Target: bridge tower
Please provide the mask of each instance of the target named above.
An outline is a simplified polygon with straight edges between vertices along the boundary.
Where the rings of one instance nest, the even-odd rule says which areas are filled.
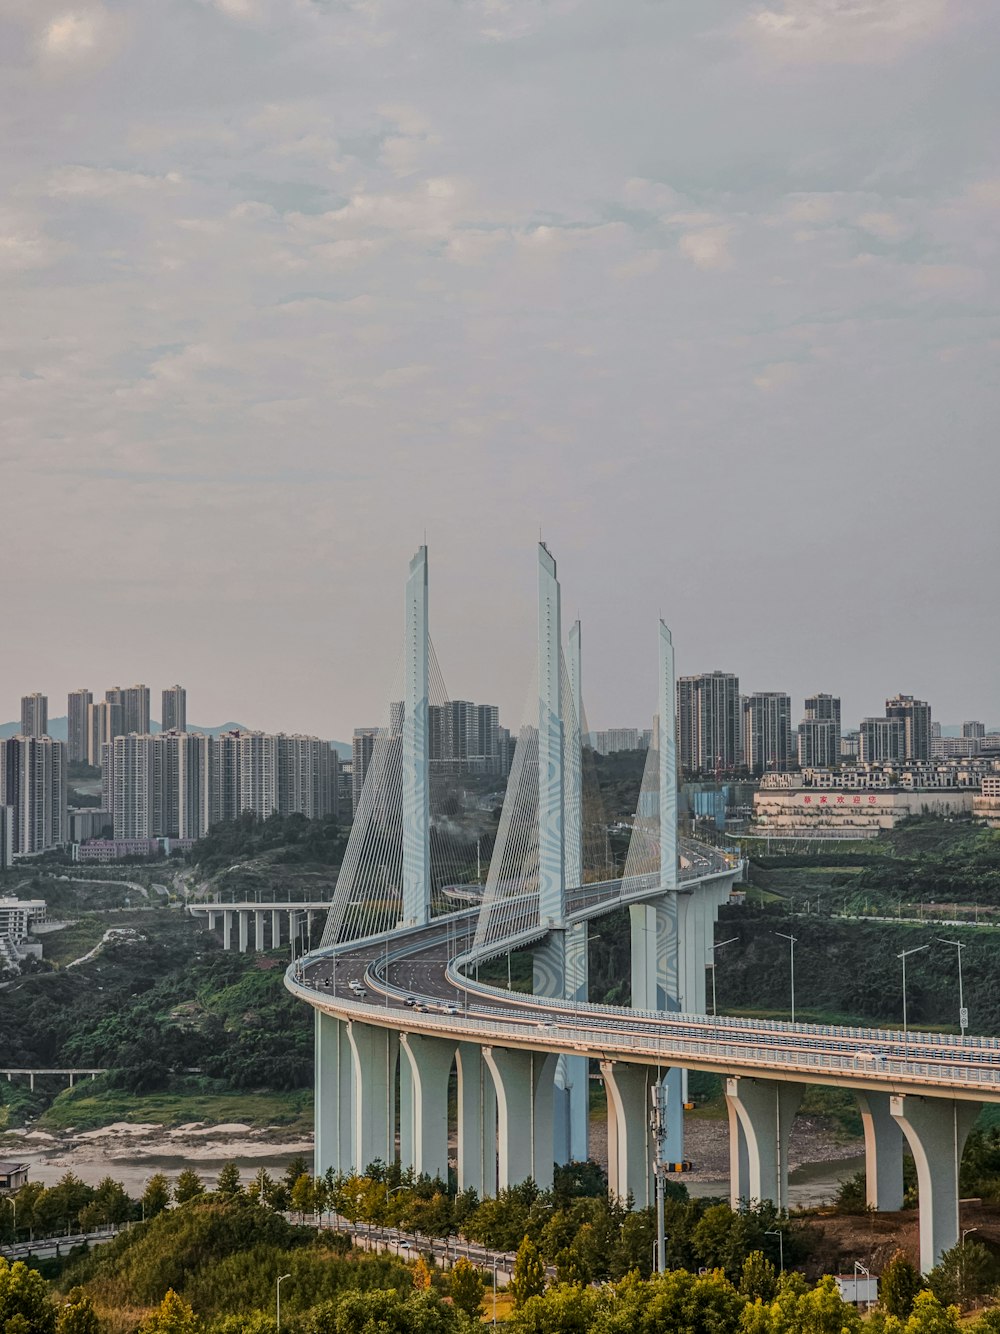
[[[568,661],[562,652],[561,597],[556,562],[543,542],[538,547],[538,815],[539,923],[550,927],[546,941],[534,951],[533,992],[538,995],[587,1001],[587,923],[566,924],[566,890],[583,882],[582,683],[582,636],[579,620],[570,629]],[[586,1058],[561,1056],[556,1064],[552,1106],[554,1160],[559,1162],[582,1161],[588,1157],[589,1064]]]
[[[423,544],[411,560],[405,596],[404,673],[404,709],[402,731],[402,900],[401,926],[425,925],[431,918],[431,900],[429,762],[429,654],[428,549]]]

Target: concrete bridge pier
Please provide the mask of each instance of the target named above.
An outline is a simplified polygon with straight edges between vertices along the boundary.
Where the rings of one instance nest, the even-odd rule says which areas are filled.
[[[451,1067],[455,1052],[454,1042],[443,1039],[403,1033],[400,1038],[400,1164],[404,1171],[410,1166],[417,1173],[448,1181],[448,1095]]]
[[[650,902],[630,905],[632,1008],[657,1013],[675,1012],[681,1008],[679,1000],[681,975],[680,925],[690,896],[670,891]],[[684,1158],[683,1104],[686,1100],[686,1071],[673,1067],[662,1074],[667,1087],[667,1114],[666,1135],[662,1143],[663,1162],[681,1162]],[[648,1106],[643,1110],[647,1121],[650,1110]]]
[[[781,1212],[788,1209],[788,1144],[792,1122],[802,1096],[803,1086],[793,1083],[740,1076],[726,1079],[726,1100],[729,1117],[731,1205],[736,1210],[751,1201],[771,1200]]]
[[[249,914],[245,911],[238,911],[237,915],[238,921],[238,930],[239,952],[244,953],[248,952],[249,940]]]
[[[389,1164],[395,1157],[395,1075],[399,1041],[395,1031],[351,1021],[346,1026],[352,1066],[351,1133],[351,1166],[360,1172],[377,1159]]]
[[[903,1137],[900,1124],[890,1113],[890,1095],[886,1092],[871,1090],[856,1094],[862,1119],[865,1143],[866,1201],[869,1207],[878,1211],[893,1212],[902,1209],[904,1196],[903,1173]]]
[[[271,948],[275,949],[279,947],[281,943],[281,918],[282,914],[277,910],[271,910]]]
[[[229,951],[232,947],[232,941],[233,911],[225,910],[222,915],[223,921],[223,949]]]
[[[551,931],[542,944],[536,947],[533,956],[533,994],[542,997],[562,998],[584,1003],[589,1000],[588,925],[586,921]],[[572,1161],[585,1161],[589,1156],[589,1062],[586,1057],[559,1055],[555,1069],[553,1099],[554,1161],[562,1164]]]
[[[981,1109],[981,1103],[954,1099],[890,1094],[890,1114],[898,1123],[909,1145],[916,1166],[919,1201],[920,1268],[925,1274],[937,1265],[943,1253],[959,1242],[959,1171],[965,1143]]]
[[[652,1106],[649,1089],[655,1080],[655,1071],[650,1067],[602,1060],[601,1067],[607,1096],[608,1112],[608,1165],[609,1193],[624,1200],[630,1194],[637,1208],[644,1208],[653,1202],[653,1188],[651,1138],[649,1127]]]
[[[329,1167],[339,1171],[348,1171],[354,1166],[351,1117],[352,1105],[352,1054],[344,1022],[317,1009],[315,1030],[314,1174],[321,1177]]]
[[[489,1069],[483,1059],[482,1048],[476,1043],[459,1043],[456,1055],[458,1106],[457,1135],[457,1184],[459,1190],[475,1189],[480,1198],[487,1196],[495,1197],[497,1186],[497,1133],[496,1124],[497,1100]]]
[[[261,911],[254,912],[255,938],[255,950],[262,953],[265,949],[265,913]]]
[[[484,1046],[483,1057],[491,1074],[496,1093],[497,1109],[497,1186],[502,1190],[531,1178],[543,1189],[550,1188],[553,1181],[553,1101],[554,1075],[557,1058],[554,1054]]]

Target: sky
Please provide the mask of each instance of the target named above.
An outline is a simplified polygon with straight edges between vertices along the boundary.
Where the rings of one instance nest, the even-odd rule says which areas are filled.
[[[450,695],[496,702],[515,726],[531,680],[538,534],[559,560],[566,620],[583,619],[585,704],[591,726],[646,725],[655,706],[657,617],[672,625],[679,673],[736,670],[744,690],[788,689],[797,718],[805,692],[840,693],[848,726],[899,691],[929,699],[938,720],[1000,722],[998,417],[1000,161],[997,0],[269,0],[0,0],[0,673],[0,718],[16,716],[20,694],[42,689],[61,714],[67,689],[147,682],[155,692],[177,680],[188,687],[188,717],[339,737],[382,717],[399,658],[406,563],[425,538],[430,548],[432,632]]]

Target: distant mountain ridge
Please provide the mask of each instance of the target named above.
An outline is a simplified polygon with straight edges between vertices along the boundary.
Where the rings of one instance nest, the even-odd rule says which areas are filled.
[[[190,724],[187,730],[215,736],[231,731],[245,731],[252,730],[242,723],[231,721],[213,727]],[[48,734],[55,740],[66,741],[68,734],[68,717],[63,716],[49,719]],[[20,721],[0,724],[0,740],[19,734],[20,729]],[[340,758],[352,758],[352,745],[331,739],[330,744],[337,752]],[[161,723],[151,719],[150,731],[154,733],[161,731]]]

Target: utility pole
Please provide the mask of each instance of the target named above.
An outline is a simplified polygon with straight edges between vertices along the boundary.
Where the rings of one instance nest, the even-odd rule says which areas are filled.
[[[666,1268],[665,1255],[665,1223],[664,1184],[665,1165],[662,1160],[662,1152],[667,1133],[665,1100],[668,1092],[666,1081],[661,1078],[654,1084],[650,1086],[651,1108],[650,1125],[654,1148],[654,1185],[657,1233],[656,1242],[656,1272],[663,1274]]]

